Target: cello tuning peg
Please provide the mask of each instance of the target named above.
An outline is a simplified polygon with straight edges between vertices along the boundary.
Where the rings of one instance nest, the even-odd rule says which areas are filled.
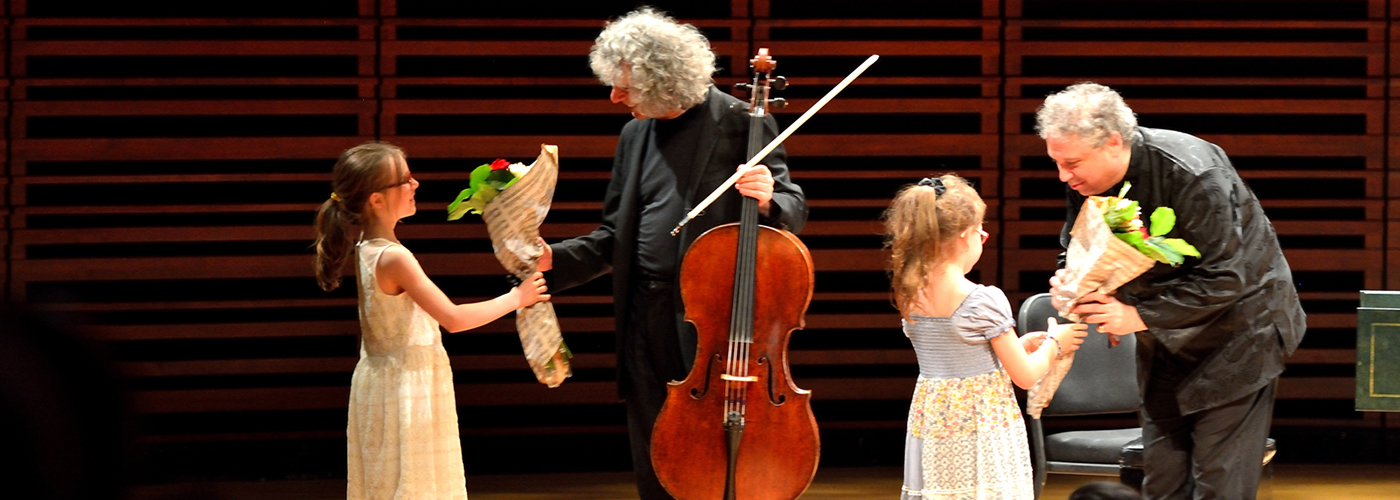
[[[736,90],[747,92],[752,91],[752,85],[748,83],[744,83],[735,83],[733,87]]]
[[[773,78],[770,84],[770,87],[775,90],[784,90],[788,85],[787,79],[783,76],[778,76]]]
[[[776,98],[768,100],[768,106],[773,109],[782,109],[786,107],[787,103],[784,98]]]

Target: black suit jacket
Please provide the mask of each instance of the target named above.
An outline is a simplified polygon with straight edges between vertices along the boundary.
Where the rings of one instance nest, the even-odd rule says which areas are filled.
[[[621,368],[630,288],[635,266],[634,258],[639,220],[640,181],[647,136],[656,123],[655,119],[633,120],[624,126],[616,151],[609,185],[604,200],[602,224],[589,234],[553,244],[553,271],[549,285],[552,291],[563,291],[611,272],[619,363]],[[711,86],[706,101],[697,106],[709,116],[703,123],[696,151],[694,174],[680,189],[688,212],[734,173],[737,167],[748,160],[747,154],[750,117],[740,109],[732,109],[730,105],[743,102]],[[761,161],[772,171],[774,185],[770,217],[762,218],[760,223],[798,233],[806,222],[808,211],[802,189],[791,182],[787,168],[785,149],[780,146]],[[681,238],[675,258],[678,264],[689,247],[703,232],[720,225],[739,221],[742,197],[736,189],[730,188],[700,215],[685,226],[677,237]],[[696,341],[693,327],[683,321],[683,308],[677,287],[673,298],[677,308],[680,343],[687,372],[694,358]],[[765,144],[780,133],[771,115],[764,120],[763,136]],[[619,369],[619,378],[626,375]]]

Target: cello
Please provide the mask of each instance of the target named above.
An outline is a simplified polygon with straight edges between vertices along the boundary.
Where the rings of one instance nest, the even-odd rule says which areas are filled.
[[[696,362],[685,380],[672,382],[652,434],[652,463],[658,479],[670,494],[681,500],[792,500],[806,490],[816,472],[820,448],[816,422],[810,408],[810,392],[796,387],[790,377],[786,349],[792,331],[803,327],[805,311],[812,298],[814,268],[810,252],[796,236],[784,230],[758,225],[758,200],[744,196],[740,221],[715,227],[694,240],[681,263],[680,286],[687,319],[697,330]],[[776,65],[764,47],[751,62],[756,72],[751,85],[749,157],[760,157],[770,89],[785,87],[785,80],[768,76]]]

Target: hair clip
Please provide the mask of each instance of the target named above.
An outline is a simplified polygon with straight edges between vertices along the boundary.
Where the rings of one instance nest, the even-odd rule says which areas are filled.
[[[938,178],[925,178],[918,182],[918,186],[930,186],[934,188],[937,197],[945,193],[946,187],[941,178]]]
[[[340,202],[341,198],[334,192],[332,192],[330,196],[330,199],[336,202]]]

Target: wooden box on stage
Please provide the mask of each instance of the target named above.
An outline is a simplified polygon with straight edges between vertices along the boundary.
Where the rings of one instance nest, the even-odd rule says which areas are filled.
[[[1356,384],[1355,408],[1359,411],[1400,411],[1400,291],[1361,291],[1357,317]]]

